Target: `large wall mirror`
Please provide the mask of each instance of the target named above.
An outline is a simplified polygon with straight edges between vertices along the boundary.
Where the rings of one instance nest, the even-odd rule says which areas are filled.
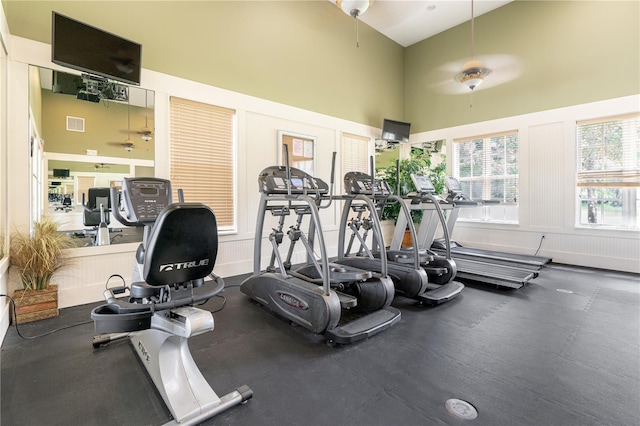
[[[89,94],[80,75],[31,66],[29,71],[30,89],[30,123],[31,157],[29,166],[31,173],[31,217],[33,222],[47,218],[55,220],[59,225],[59,229],[80,235],[90,227],[83,222],[83,197],[88,202],[89,188],[102,187],[119,187],[123,178],[137,176],[153,176],[155,152],[154,145],[154,92],[140,87],[115,85],[116,93]],[[119,223],[111,217],[111,226],[120,227]],[[128,238],[118,238],[124,243]]]

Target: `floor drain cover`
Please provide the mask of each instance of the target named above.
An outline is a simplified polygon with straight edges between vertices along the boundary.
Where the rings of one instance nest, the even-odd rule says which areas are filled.
[[[558,292],[569,294],[573,294],[574,292],[570,290],[562,289],[558,288],[560,289],[557,289],[557,293]]]
[[[460,419],[465,420],[472,420],[478,417],[478,413],[474,406],[467,402],[459,399],[450,399],[446,401],[445,406],[448,412],[453,416]]]

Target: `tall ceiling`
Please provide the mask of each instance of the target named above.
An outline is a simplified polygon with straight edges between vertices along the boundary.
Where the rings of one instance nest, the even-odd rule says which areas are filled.
[[[374,0],[368,10],[359,17],[360,20],[404,47],[409,46],[467,21],[471,19],[472,0]],[[474,16],[478,16],[498,8],[511,2],[513,0],[473,0]],[[335,4],[335,0],[329,0]]]

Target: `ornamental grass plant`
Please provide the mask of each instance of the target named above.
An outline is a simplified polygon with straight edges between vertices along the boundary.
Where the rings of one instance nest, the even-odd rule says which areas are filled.
[[[54,273],[69,265],[70,261],[64,251],[75,246],[71,237],[58,231],[58,226],[54,221],[46,219],[40,222],[35,222],[33,234],[25,234],[17,231],[12,234],[10,240],[10,264],[18,270],[25,290],[43,290],[48,287]]]

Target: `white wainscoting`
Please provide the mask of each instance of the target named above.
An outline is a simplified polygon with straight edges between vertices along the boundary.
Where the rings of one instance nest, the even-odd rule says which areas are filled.
[[[553,262],[636,273],[640,273],[640,267],[638,242],[636,238],[620,236],[594,235],[581,235],[548,229],[543,231],[523,230],[516,227],[510,228],[503,228],[486,224],[462,223],[457,224],[453,234],[453,239],[466,246],[531,255],[534,255],[540,245],[538,255],[552,258]],[[541,241],[543,234],[545,238]]]
[[[564,136],[564,124],[560,122],[533,126],[529,127],[528,142],[528,155],[529,177],[528,182],[529,194],[521,194],[520,198],[528,199],[529,209],[529,221],[532,226],[541,226],[546,228],[561,229],[563,224],[563,208],[561,184],[566,161],[563,150],[558,148],[563,146]],[[527,187],[521,183],[521,188]],[[521,154],[525,159],[528,157]]]
[[[538,254],[552,258],[554,262],[636,273],[640,273],[640,231],[634,230],[597,229],[575,226],[578,204],[576,200],[576,121],[639,111],[640,95],[625,97],[569,107],[420,133],[412,136],[412,140],[447,140],[447,161],[453,161],[452,141],[459,138],[517,129],[520,143],[519,168],[520,191],[519,196],[519,216],[517,224],[499,224],[486,221],[469,221],[459,220],[453,232],[453,239],[469,246],[533,255],[539,247],[543,234],[545,238]]]

